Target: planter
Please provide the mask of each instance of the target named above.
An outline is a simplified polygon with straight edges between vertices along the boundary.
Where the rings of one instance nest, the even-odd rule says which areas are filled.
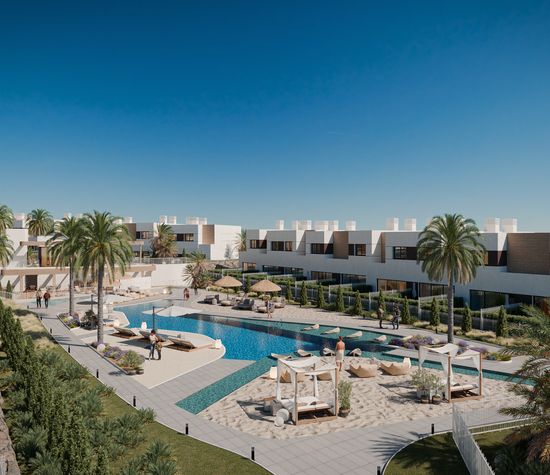
[[[133,375],[137,373],[137,370],[133,368],[122,368],[124,372],[129,375]]]
[[[142,374],[144,374],[144,369],[142,368],[136,368],[135,373],[139,375]]]
[[[428,404],[430,403],[430,399],[426,398],[423,398],[419,401],[423,404]]]
[[[426,399],[431,400],[434,395],[435,395],[435,391],[431,389],[421,389],[417,388],[417,397],[420,399]]]
[[[345,418],[350,414],[351,409],[340,409],[339,412],[339,416]]]
[[[435,405],[439,405],[441,403],[442,399],[440,395],[434,395],[432,398],[432,403]]]

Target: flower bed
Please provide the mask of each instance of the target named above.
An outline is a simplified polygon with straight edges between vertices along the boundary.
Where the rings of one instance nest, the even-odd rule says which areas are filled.
[[[143,370],[142,366],[146,358],[132,350],[124,350],[117,346],[111,345],[105,345],[105,347],[98,351],[101,355],[108,359],[128,374],[141,373]],[[97,344],[93,344],[93,345],[97,350]]]
[[[444,344],[445,343],[431,336],[426,336],[417,334],[408,339],[392,338],[388,344],[391,345],[413,350],[418,350],[420,346],[424,346],[431,347]],[[461,340],[456,343],[459,347],[458,354],[462,354],[468,349],[482,353],[482,358],[486,358],[490,360],[503,361],[509,361],[510,357],[500,352],[495,352],[491,353],[486,347],[469,346],[468,342]]]

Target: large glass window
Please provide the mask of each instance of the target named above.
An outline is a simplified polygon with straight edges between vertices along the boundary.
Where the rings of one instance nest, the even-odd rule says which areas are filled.
[[[474,310],[478,310],[484,308],[488,308],[497,307],[505,304],[505,294],[503,293],[485,291],[475,290],[470,290],[470,307]]]
[[[329,272],[313,271],[311,271],[311,279],[314,280],[324,281],[325,280],[332,280],[333,278],[333,274]]]
[[[312,254],[333,254],[333,244],[331,243],[326,244],[324,243],[311,243],[311,247],[310,252]]]
[[[271,241],[271,251],[292,251],[293,249],[293,245],[292,241]]]
[[[412,287],[412,284],[406,281],[391,280],[385,279],[377,279],[378,290],[388,291],[392,291],[392,290],[401,292],[405,292],[408,288]],[[411,284],[411,286],[407,285]]]
[[[417,260],[417,251],[416,247],[395,246],[393,249],[393,258],[401,260]]]
[[[486,251],[484,258],[484,264],[487,266],[507,266],[507,251]]]
[[[256,263],[248,262],[243,262],[242,267],[243,271],[252,271],[256,270]]]
[[[136,239],[139,240],[151,239],[154,237],[153,232],[154,231],[136,231]]]
[[[176,236],[176,241],[190,242],[194,242],[194,234],[192,233],[177,233]]]
[[[262,240],[252,239],[254,240],[250,240],[249,247],[251,249],[267,249],[267,240]]]

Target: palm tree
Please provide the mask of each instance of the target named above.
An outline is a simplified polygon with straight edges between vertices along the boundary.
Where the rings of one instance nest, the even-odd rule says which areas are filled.
[[[4,205],[0,205],[0,233],[5,233],[6,230],[13,227],[14,219],[13,212],[8,206]]]
[[[48,250],[54,264],[59,267],[69,266],[69,314],[74,315],[74,283],[75,273],[78,267],[79,259],[82,247],[83,220],[76,217],[64,218],[64,219],[56,224],[54,230],[54,234],[48,241]]]
[[[54,221],[52,216],[47,210],[41,209],[35,209],[30,212],[27,216],[27,224],[28,230],[30,235],[35,236],[45,236],[51,233],[53,229],[54,225]]]
[[[177,253],[177,249],[175,240],[175,236],[171,226],[167,224],[158,224],[157,231],[156,235],[151,242],[151,247],[153,251],[153,257],[174,257]]]
[[[185,270],[186,276],[190,286],[194,289],[205,288],[210,282],[209,273],[210,267],[208,264],[205,254],[196,251],[189,254],[188,258],[189,262],[186,266]]]
[[[10,261],[14,251],[13,245],[11,241],[6,234],[0,232],[0,267],[7,266]]]
[[[514,435],[514,439],[527,439],[527,462],[539,461],[545,464],[550,463],[550,316],[544,310],[534,307],[523,307],[524,312],[529,317],[529,323],[521,327],[522,338],[518,338],[505,352],[514,355],[528,355],[526,359],[519,370],[515,374],[516,382],[511,389],[513,393],[523,398],[524,404],[518,407],[501,409],[502,413],[519,418],[531,418],[533,423],[524,427],[522,431]],[[531,381],[531,385],[524,384]]]
[[[113,278],[117,267],[122,276],[131,262],[133,256],[133,252],[130,244],[131,238],[127,227],[119,222],[119,218],[115,217],[111,213],[94,211],[93,213],[88,213],[84,216],[82,228],[82,243],[80,263],[85,277],[90,273],[95,274],[97,281],[98,309],[98,344],[103,343],[103,299],[104,293],[103,286],[105,271]]]
[[[246,252],[247,250],[247,231],[243,229],[238,234],[237,232],[236,237],[234,249],[238,252]]]
[[[454,313],[454,283],[466,284],[475,278],[478,266],[484,265],[485,248],[480,241],[480,232],[473,220],[464,218],[461,214],[446,214],[442,216],[435,216],[420,234],[417,244],[417,262],[422,262],[422,271],[427,273],[431,281],[440,281],[445,279],[447,283],[448,319],[448,342],[453,343]]]

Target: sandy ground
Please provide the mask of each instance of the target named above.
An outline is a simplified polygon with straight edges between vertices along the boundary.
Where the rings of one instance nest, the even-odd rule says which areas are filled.
[[[353,385],[350,416],[336,420],[296,426],[289,423],[279,428],[274,425],[274,418],[261,410],[263,397],[275,396],[275,382],[261,377],[242,387],[200,413],[203,417],[229,427],[261,437],[283,439],[300,436],[310,436],[331,432],[356,428],[383,425],[448,414],[452,413],[452,404],[444,403],[437,405],[419,403],[416,398],[416,390],[410,386],[410,376],[388,376],[380,371],[375,378],[361,379],[350,376],[345,370],[341,378],[351,381]],[[507,405],[512,406],[521,401],[506,390],[510,383],[489,379],[483,379],[484,397],[482,401],[462,401],[457,403],[474,409],[482,404],[484,408]],[[320,394],[321,399],[330,399],[333,390],[331,382],[319,382]],[[313,385],[310,380],[299,384],[299,395],[313,395]],[[477,382],[477,377],[454,374],[457,382]],[[292,397],[292,389],[290,384],[283,384],[283,397]],[[346,357],[345,368],[349,366],[350,359]],[[362,360],[354,357],[354,361]],[[443,377],[443,372],[437,372]]]

